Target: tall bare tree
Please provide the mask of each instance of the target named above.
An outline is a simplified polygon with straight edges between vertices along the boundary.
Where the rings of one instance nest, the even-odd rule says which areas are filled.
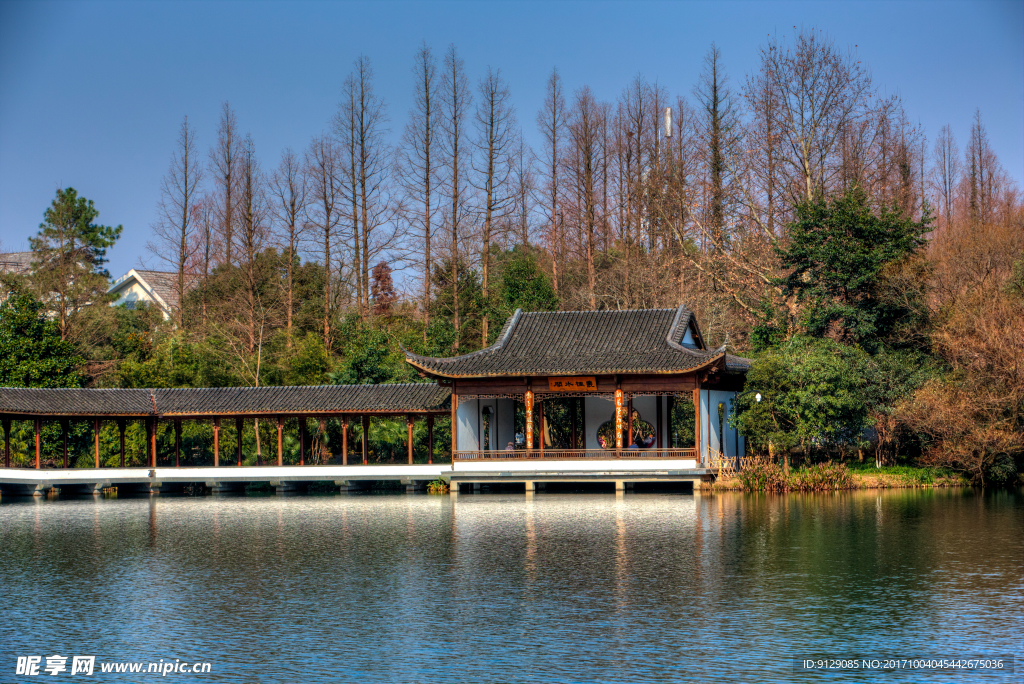
[[[556,67],[547,81],[544,106],[537,115],[537,124],[544,140],[544,154],[541,161],[546,171],[546,188],[547,208],[550,219],[547,232],[549,250],[552,256],[553,286],[556,296],[559,291],[559,252],[560,240],[559,201],[561,164],[564,133],[566,122],[566,105],[563,86]]]
[[[305,155],[305,164],[308,183],[308,192],[305,213],[309,225],[315,235],[314,239],[323,258],[324,277],[323,330],[323,343],[328,350],[332,348],[332,321],[334,310],[334,269],[339,229],[343,199],[342,178],[343,171],[339,151],[331,136],[320,135],[313,138]]]
[[[357,261],[360,271],[358,276],[360,313],[364,318],[370,316],[370,262],[392,244],[398,235],[394,220],[396,207],[390,192],[391,150],[387,144],[388,120],[385,102],[375,94],[373,83],[373,71],[368,57],[359,56],[345,86],[346,95],[335,119],[335,131],[343,140],[347,138],[350,142],[352,181],[350,189],[356,201],[360,230]]]
[[[223,102],[219,125],[217,142],[210,152],[211,169],[215,177],[217,189],[220,196],[220,237],[224,251],[223,263],[232,264],[233,233],[235,221],[235,207],[237,200],[238,171],[237,166],[241,143],[237,129],[237,119],[228,102]]]
[[[252,137],[247,134],[240,147],[238,170],[239,174],[238,199],[238,224],[237,237],[244,287],[246,350],[250,354],[255,352],[263,325],[262,312],[265,308],[261,300],[262,295],[261,278],[257,259],[267,245],[270,235],[265,187],[265,180]]]
[[[477,149],[474,165],[474,184],[483,196],[483,214],[481,256],[481,282],[483,298],[488,302],[489,292],[490,251],[494,222],[503,218],[513,200],[510,185],[513,167],[511,155],[517,138],[515,126],[516,120],[508,86],[498,71],[489,69],[477,88],[480,97],[475,116],[476,138],[475,144]],[[487,346],[489,318],[485,310],[482,319],[482,345]]]
[[[276,222],[278,236],[286,265],[285,291],[286,335],[286,346],[291,349],[293,332],[293,316],[295,304],[294,289],[294,270],[298,263],[299,248],[304,235],[307,188],[307,177],[304,169],[296,154],[290,149],[285,149],[278,167],[272,176],[270,188],[273,199],[271,210]]]
[[[166,263],[174,269],[177,302],[174,309],[175,322],[180,328],[184,327],[184,306],[187,287],[191,279],[192,260],[199,246],[194,234],[196,229],[194,217],[202,180],[202,167],[197,157],[195,146],[195,130],[189,124],[187,115],[182,122],[175,151],[169,169],[162,182],[160,203],[158,207],[158,220],[152,227],[155,242],[148,243],[149,250],[157,259]]]
[[[584,250],[587,274],[587,297],[590,310],[597,310],[595,286],[596,282],[595,261],[596,244],[595,233],[597,225],[597,192],[598,180],[604,152],[601,147],[602,131],[601,117],[604,110],[596,101],[589,87],[585,86],[575,93],[572,109],[569,114],[567,129],[571,144],[568,158],[570,182],[574,212],[573,222],[581,238]]]
[[[705,155],[705,162],[708,179],[708,221],[711,231],[711,240],[716,249],[721,249],[723,245],[726,215],[732,200],[730,185],[735,174],[735,158],[742,131],[739,120],[738,106],[728,83],[719,49],[713,43],[704,59],[704,68],[695,95],[700,105],[699,130]]]
[[[437,207],[433,202],[436,191],[435,178],[437,171],[437,130],[438,114],[437,91],[437,64],[430,48],[425,43],[417,53],[413,70],[415,89],[414,104],[404,131],[400,153],[400,176],[409,205],[410,223],[419,226],[424,248],[422,305],[424,321],[424,340],[426,343],[430,320],[432,253],[432,226]]]
[[[761,51],[763,73],[777,99],[778,122],[774,123],[785,144],[782,149],[786,152],[779,160],[792,182],[796,200],[804,199],[809,201],[829,187],[839,168],[831,159],[847,125],[855,123],[866,115],[873,92],[870,78],[853,52],[838,50],[833,41],[814,29],[799,31],[794,37],[792,47],[786,47],[774,37]]]
[[[451,352],[458,353],[461,335],[459,292],[459,267],[460,255],[459,244],[467,206],[467,156],[465,126],[472,100],[468,79],[465,74],[464,61],[459,57],[455,45],[450,45],[445,56],[440,90],[441,108],[441,129],[443,133],[442,151],[445,170],[445,195],[450,207],[447,219],[450,231],[451,284],[453,289],[453,313],[455,334]]]

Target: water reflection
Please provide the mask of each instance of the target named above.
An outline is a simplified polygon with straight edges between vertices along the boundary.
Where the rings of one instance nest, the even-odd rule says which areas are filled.
[[[55,500],[0,504],[0,569],[8,604],[0,630],[0,668],[12,666],[16,654],[95,654],[99,660],[209,660],[213,665],[212,681],[553,681],[705,681],[712,678],[785,682],[818,677],[791,672],[790,658],[802,655],[905,655],[1018,654],[1024,625],[1024,501],[1019,493],[909,490],[792,496],[570,495],[239,497]],[[904,681],[951,681],[950,675],[912,673]]]

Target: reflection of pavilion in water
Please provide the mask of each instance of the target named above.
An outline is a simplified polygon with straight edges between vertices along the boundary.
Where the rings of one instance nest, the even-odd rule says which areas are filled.
[[[666,458],[691,462],[689,468],[708,461],[711,454],[742,456],[745,441],[728,423],[737,390],[741,389],[749,361],[726,353],[725,348],[707,349],[694,315],[683,306],[676,309],[624,311],[516,313],[509,319],[494,345],[477,352],[453,358],[427,358],[407,352],[407,361],[427,376],[452,389],[454,460],[471,461],[550,458]]]

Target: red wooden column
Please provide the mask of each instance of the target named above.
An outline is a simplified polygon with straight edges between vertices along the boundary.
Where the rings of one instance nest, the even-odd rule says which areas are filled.
[[[413,421],[413,417],[410,413],[407,417],[407,440],[408,464],[413,465],[413,429],[414,425]]]
[[[63,467],[68,469],[68,437],[69,427],[67,418],[60,421],[62,432],[63,462]]]
[[[307,416],[299,416],[300,442],[300,465],[304,465],[304,457],[306,452],[307,430],[308,426],[307,424]]]
[[[5,435],[5,468],[10,468],[10,436],[11,420],[8,418],[3,418],[3,427]]]
[[[434,450],[433,445],[433,414],[428,414],[427,417],[428,443],[428,464],[434,463],[432,459]]]
[[[214,418],[214,467],[219,467],[219,445],[220,423],[220,418]]]
[[[277,417],[277,430],[278,434],[277,455],[278,466],[283,466],[283,432],[284,420],[283,416],[279,415]]]
[[[236,432],[237,454],[237,465],[242,466],[242,442],[243,420],[240,416],[236,420]]]
[[[150,431],[151,464],[152,469],[157,467],[157,419],[154,417],[149,419]]]
[[[533,419],[534,397],[532,390],[527,390],[524,396],[526,432],[525,436],[526,442],[526,450],[531,451],[533,447]]]
[[[118,419],[120,456],[120,467],[125,467],[125,435],[126,423],[125,419]]]
[[[175,439],[175,467],[180,467],[180,451],[181,447],[182,425],[181,419],[174,419]]]
[[[341,421],[342,429],[342,465],[347,465],[348,457],[347,458],[348,435],[348,427],[349,419],[347,415],[342,415]]]
[[[95,467],[100,469],[100,430],[101,422],[99,418],[95,418],[93,427],[94,437],[94,453]]]
[[[368,415],[364,414],[362,417],[362,461],[365,466],[368,462],[368,435],[370,420]]]
[[[34,427],[35,425],[35,469],[40,469],[40,448],[41,426],[41,420],[36,417]]]
[[[615,446],[617,450],[622,450],[623,412],[623,395],[622,390],[617,388],[615,391],[615,413],[616,425]]]

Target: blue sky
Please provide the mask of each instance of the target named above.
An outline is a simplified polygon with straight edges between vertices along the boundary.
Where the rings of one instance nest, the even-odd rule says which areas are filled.
[[[855,46],[883,92],[900,94],[910,117],[923,125],[931,142],[941,125],[950,124],[963,148],[975,108],[981,109],[994,150],[1017,183],[1024,181],[1024,2],[472,2],[121,2],[24,2],[0,1],[0,250],[25,250],[57,188],[71,185],[96,203],[103,223],[125,225],[124,237],[109,254],[111,274],[118,275],[148,259],[145,247],[181,118],[188,114],[204,152],[214,140],[219,107],[225,99],[236,109],[241,130],[252,134],[266,169],[275,167],[283,148],[301,150],[312,136],[326,128],[338,101],[341,83],[357,55],[368,54],[376,71],[378,92],[388,101],[393,129],[400,132],[413,97],[410,69],[414,52],[424,40],[439,53],[455,42],[473,80],[492,65],[507,77],[528,140],[537,140],[534,121],[550,69],[557,65],[569,90],[588,83],[602,99],[613,100],[638,71],[675,94],[691,94],[710,42],[719,45],[734,87],[757,66],[757,51],[770,34],[792,34],[794,26],[821,28],[842,46]]]

